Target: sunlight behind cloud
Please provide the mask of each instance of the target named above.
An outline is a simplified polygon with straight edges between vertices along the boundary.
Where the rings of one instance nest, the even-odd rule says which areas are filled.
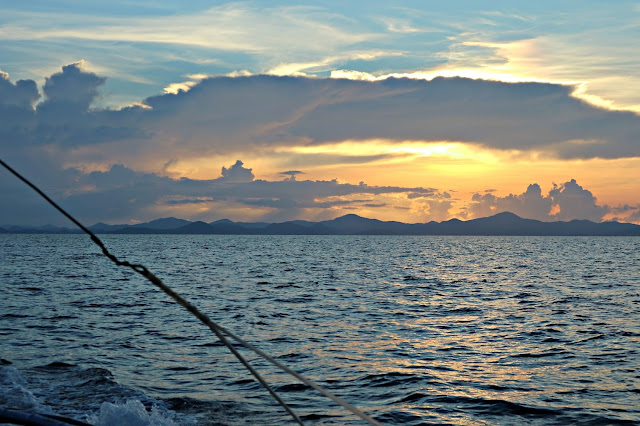
[[[369,141],[346,141],[338,143],[309,146],[285,147],[279,148],[276,152],[292,152],[300,154],[311,154],[334,153],[358,155],[403,154],[408,154],[413,157],[438,157],[454,159],[472,159],[479,162],[497,162],[497,154],[464,143],[443,141],[431,142],[416,141],[392,142],[381,140],[371,140]],[[399,155],[402,161],[406,161],[406,155]]]
[[[503,42],[467,41],[460,43],[461,48],[483,47],[494,51],[503,60],[498,62],[484,63],[481,56],[468,58],[463,62],[450,61],[439,70],[435,71],[438,75],[457,74],[474,78],[494,79],[508,82],[527,81],[547,82],[575,86],[574,96],[599,107],[615,110],[632,110],[640,113],[640,99],[636,96],[637,91],[629,88],[640,88],[640,79],[634,72],[624,72],[625,68],[634,68],[640,65],[640,58],[623,46],[617,46],[612,48],[620,51],[615,55],[610,54],[612,47],[603,40],[594,45],[584,44],[579,36],[549,36]],[[622,66],[616,66],[617,61]]]

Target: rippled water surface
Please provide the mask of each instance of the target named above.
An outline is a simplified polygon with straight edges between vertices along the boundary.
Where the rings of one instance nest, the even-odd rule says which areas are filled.
[[[640,238],[536,237],[233,236],[121,235],[103,237],[113,252],[133,262],[141,262],[214,319],[293,368],[357,406],[384,424],[611,424],[640,422]],[[110,264],[85,237],[73,235],[0,235],[0,357],[13,363],[0,367],[0,406],[62,414],[98,424],[115,424],[125,416],[137,416],[139,424],[281,424],[291,421],[208,330],[142,278]],[[327,424],[360,423],[325,398],[243,351],[306,423]]]

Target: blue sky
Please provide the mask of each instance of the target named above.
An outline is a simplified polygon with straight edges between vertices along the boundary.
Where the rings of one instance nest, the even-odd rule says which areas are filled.
[[[589,81],[592,93],[627,106],[640,104],[636,96],[606,84],[612,80],[626,81],[636,87],[639,76],[634,71],[640,65],[633,41],[640,37],[638,2],[560,1],[549,2],[475,1],[430,2],[418,1],[396,2],[314,2],[301,5],[297,2],[115,1],[106,2],[58,1],[6,2],[0,17],[2,70],[17,78],[42,79],[66,64],[85,59],[89,70],[110,76],[101,101],[104,105],[117,106],[156,94],[158,89],[199,74],[217,75],[246,70],[252,73],[297,72],[325,76],[338,69],[356,70],[377,75],[399,73],[466,69],[487,70],[498,68],[508,60],[504,46],[517,41],[532,41],[539,78],[564,81]]]
[[[240,158],[256,179],[274,182],[289,178],[354,185],[350,200],[342,188],[328,195],[320,182],[318,197],[279,204],[273,201],[301,197],[289,183],[267,196],[215,201],[213,189],[193,205],[175,200],[193,200],[194,193],[157,196],[136,210],[124,209],[104,218],[94,211],[86,220],[139,221],[170,214],[193,219],[257,219],[327,218],[354,212],[367,216],[408,221],[473,217],[515,207],[507,202],[513,195],[524,205],[531,183],[542,187],[538,208],[519,213],[546,220],[575,217],[582,210],[589,219],[640,220],[638,122],[640,107],[640,58],[636,45],[640,35],[640,2],[561,1],[519,2],[508,1],[300,2],[117,1],[107,2],[73,1],[3,2],[0,6],[0,69],[5,90],[0,87],[0,102],[27,108],[15,117],[6,112],[2,155],[41,175],[61,197],[82,193],[96,196],[106,190],[90,182],[91,173],[108,173],[116,165],[143,176],[211,182]],[[563,209],[550,198],[557,188],[572,188],[574,178],[589,209]],[[406,191],[355,191],[360,181],[379,188],[402,188]],[[15,212],[6,213],[4,222],[25,216]],[[431,195],[410,198],[425,187]],[[80,187],[68,189],[70,174]],[[384,80],[390,76],[415,82]],[[9,144],[8,139],[32,142]],[[18,80],[34,81],[21,87]]]

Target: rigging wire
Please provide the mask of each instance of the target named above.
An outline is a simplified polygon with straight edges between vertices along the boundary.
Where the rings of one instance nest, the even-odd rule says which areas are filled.
[[[257,355],[311,387],[338,404],[364,421],[372,425],[381,425],[377,421],[354,406],[291,369],[248,342],[215,323],[206,315],[201,312],[193,305],[173,290],[141,264],[134,264],[120,260],[110,252],[101,240],[95,234],[62,208],[34,184],[20,174],[1,159],[0,164],[15,176],[29,186],[50,204],[90,237],[93,242],[99,247],[104,255],[118,266],[128,267],[141,275],[169,296],[186,309],[211,330],[232,353],[298,424],[303,425],[301,420],[239,352],[235,348],[227,338],[225,334],[241,345],[257,354]]]

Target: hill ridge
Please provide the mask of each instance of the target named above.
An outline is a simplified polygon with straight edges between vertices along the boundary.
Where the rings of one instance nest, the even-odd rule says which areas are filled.
[[[228,219],[223,219],[208,223],[201,221],[191,221],[170,217],[132,225],[108,225],[100,222],[90,227],[93,232],[107,234],[234,234],[263,235],[461,235],[582,236],[640,236],[640,225],[616,222],[604,222],[598,223],[586,220],[543,222],[538,220],[522,218],[511,212],[502,212],[491,216],[464,221],[453,219],[441,222],[407,223],[366,218],[352,213],[329,220],[315,222],[296,220],[272,223],[262,222],[249,223],[245,222],[235,222]],[[2,225],[3,229],[9,233],[78,233],[81,231],[59,227],[31,227]]]

